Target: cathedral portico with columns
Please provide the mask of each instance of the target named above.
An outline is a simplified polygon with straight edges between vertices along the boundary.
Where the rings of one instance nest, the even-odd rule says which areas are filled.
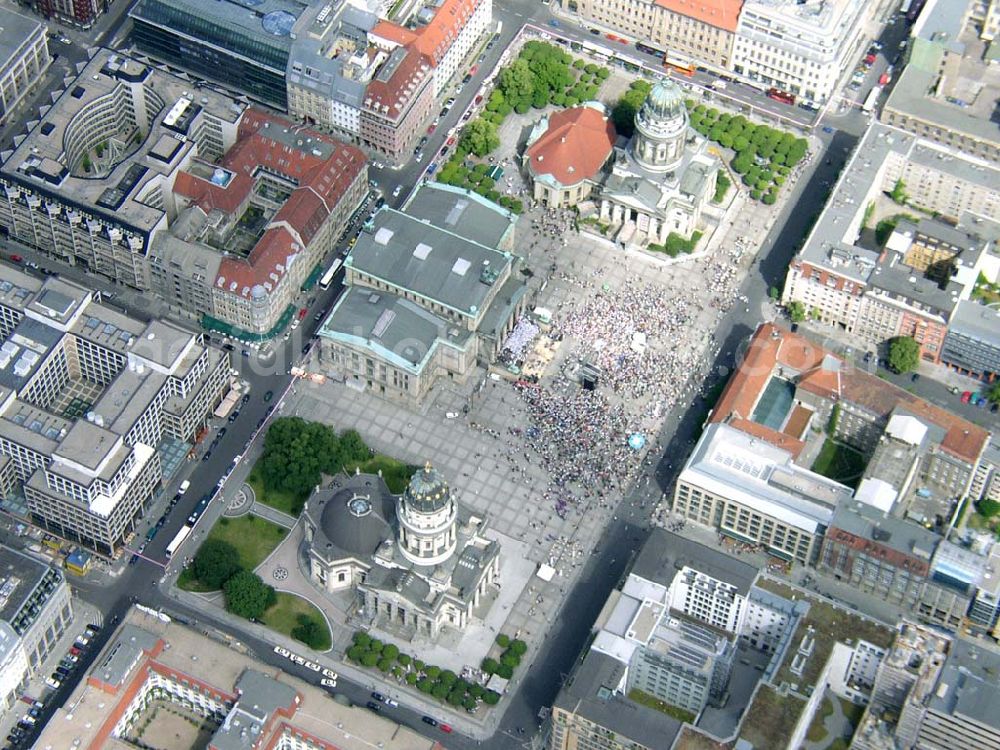
[[[436,640],[444,626],[463,631],[499,587],[500,545],[484,537],[489,520],[461,509],[444,477],[429,464],[415,472],[403,494],[393,496],[381,476],[362,474],[339,476],[313,493],[303,510],[305,549],[312,584],[329,593],[345,590],[354,590],[361,613],[374,626]]]

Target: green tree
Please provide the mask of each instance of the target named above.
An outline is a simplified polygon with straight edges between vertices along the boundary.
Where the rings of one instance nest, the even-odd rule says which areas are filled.
[[[361,661],[362,665],[369,668],[376,666],[378,662],[379,658],[378,654],[369,651],[364,654]]]
[[[483,696],[483,700],[486,704],[491,705],[495,705],[499,702],[500,694],[493,690],[487,690]]]
[[[501,658],[501,665],[506,665],[512,668],[519,666],[520,662],[520,657],[509,650],[503,654]]]
[[[465,129],[462,134],[462,140],[463,148],[481,158],[488,154],[500,144],[496,125],[481,118],[475,118]]]
[[[907,195],[904,182],[902,179],[898,179],[895,183],[892,190],[890,191],[889,196],[895,203],[902,205],[907,201]]]
[[[297,417],[277,419],[270,427],[265,438],[263,454],[258,464],[266,487],[306,496],[319,483],[322,472],[333,473],[341,468],[335,461],[338,451],[338,441],[331,428],[318,422],[309,422]]]
[[[301,641],[311,648],[318,649],[324,644],[325,638],[324,628],[314,619],[305,614],[301,613],[297,617],[298,625],[292,629],[291,634],[292,638]]]
[[[505,650],[510,644],[510,637],[503,633],[499,633],[495,639],[496,644]]]
[[[412,686],[416,686],[419,679],[418,673],[414,672],[410,672],[406,675],[405,679],[408,685]]]
[[[402,666],[407,667],[411,664],[411,656],[405,653],[401,653],[397,656],[397,660]]]
[[[417,683],[417,688],[422,692],[426,694],[430,694],[433,689],[435,685],[434,681],[426,677],[421,679]]]
[[[486,673],[491,675],[496,673],[499,665],[497,661],[494,659],[488,657],[482,660],[481,667],[482,671]]]
[[[380,671],[384,673],[388,673],[391,668],[393,664],[393,660],[390,659],[383,656],[378,662],[377,666]]]
[[[791,321],[796,323],[804,321],[806,317],[806,309],[804,304],[799,301],[793,301],[789,303],[787,308]]]
[[[519,58],[511,65],[501,71],[499,79],[499,87],[506,101],[513,104],[529,100],[534,90],[535,78],[534,74],[529,67],[527,60]]]
[[[919,363],[920,345],[914,338],[907,336],[898,336],[890,339],[888,358],[890,369],[897,373],[905,373],[914,371]]]
[[[461,705],[466,696],[464,691],[452,690],[447,695],[447,703],[452,706],[457,707]]]
[[[213,590],[218,589],[234,574],[241,569],[239,561],[239,554],[236,548],[228,542],[219,539],[207,538],[196,553],[191,570],[200,583]]]
[[[439,682],[449,687],[453,686],[458,679],[456,674],[450,670],[443,670],[438,678]]]
[[[383,657],[388,658],[394,661],[399,655],[399,651],[398,647],[391,643],[384,646],[382,652]]]
[[[475,710],[478,704],[477,699],[469,695],[464,697],[461,705],[466,711],[471,712]]]
[[[510,644],[509,648],[512,653],[520,657],[524,655],[527,651],[527,646],[526,642],[520,639],[515,639]]]
[[[381,654],[384,647],[384,643],[379,639],[371,638],[368,649],[374,653]]]
[[[504,679],[511,679],[513,675],[513,667],[507,664],[501,663],[499,666],[496,674]]]
[[[353,635],[353,640],[354,644],[360,646],[365,649],[367,649],[371,641],[370,635],[362,631],[356,631]]]
[[[780,297],[780,293],[779,289],[775,286],[770,286],[768,294],[770,299],[777,301]]]
[[[276,594],[273,588],[265,583],[258,575],[246,570],[240,570],[227,580],[223,588],[225,595],[227,610],[246,619],[259,619],[267,609],[276,602]]]
[[[1000,379],[992,385],[986,393],[986,397],[992,404],[1000,404]]]
[[[441,673],[441,668],[435,665],[429,665],[425,670],[427,677],[433,680],[437,680]]]
[[[433,696],[439,700],[444,700],[447,696],[449,692],[449,687],[439,682],[433,686],[431,693]]]
[[[617,132],[625,137],[629,137],[633,134],[635,117],[651,88],[646,81],[636,80],[630,88],[615,104],[612,108],[611,117]]]
[[[361,647],[356,645],[347,650],[347,655],[348,659],[355,662],[360,662],[363,656],[367,652]]]

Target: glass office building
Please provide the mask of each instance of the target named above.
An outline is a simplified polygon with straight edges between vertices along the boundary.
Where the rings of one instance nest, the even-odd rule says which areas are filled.
[[[140,0],[131,12],[134,27],[133,38],[138,49],[154,58],[241,91],[254,99],[278,108],[287,109],[285,73],[292,43],[292,28],[308,4],[294,0]]]

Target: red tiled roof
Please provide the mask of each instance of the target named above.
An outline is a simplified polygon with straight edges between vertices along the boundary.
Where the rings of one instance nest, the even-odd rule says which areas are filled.
[[[383,20],[378,22],[370,33],[401,46],[409,46],[428,58],[433,66],[439,64],[451,45],[456,40],[482,0],[444,0],[428,24],[414,31]]]
[[[594,177],[610,155],[616,139],[615,129],[610,119],[592,107],[576,107],[554,113],[550,116],[548,129],[527,151],[531,171],[536,175],[551,175],[560,185],[569,186]]]
[[[407,51],[405,56],[399,63],[387,81],[381,81],[376,78],[371,80],[366,88],[365,99],[365,107],[381,116],[394,119],[403,111],[411,96],[416,95],[425,76],[430,74],[430,64],[426,57],[411,47]]]
[[[426,56],[435,67],[440,62],[471,17],[482,0],[444,0],[428,24],[413,31],[384,20],[376,24],[371,33],[402,46],[412,45],[413,49]]]
[[[711,416],[711,422],[725,421],[731,416],[749,418],[756,403],[775,368],[779,364],[796,372],[811,370],[820,364],[826,352],[805,339],[768,323],[759,327],[751,340],[741,365],[730,379]]]
[[[692,18],[703,23],[735,33],[740,12],[743,4],[742,0],[656,0],[656,4],[674,13]]]
[[[976,463],[990,436],[986,430],[958,416],[936,406],[880,378],[843,363],[837,371],[821,367],[824,358],[836,356],[801,336],[768,323],[760,326],[752,338],[743,362],[729,381],[711,416],[711,422],[725,422],[786,449],[788,445],[777,441],[795,439],[749,421],[753,408],[771,376],[779,366],[788,370],[786,376],[794,379],[797,387],[833,401],[844,400],[886,420],[896,407],[904,408],[918,418],[937,425],[946,432],[941,444],[941,449],[968,463]]]
[[[385,20],[380,20],[375,26],[370,33],[385,39],[399,45],[404,46],[412,42],[416,39],[416,32]]]
[[[729,426],[758,438],[789,452],[796,460],[806,443],[792,436],[746,419],[735,416],[727,422]]]
[[[235,174],[225,188],[186,172],[177,173],[173,192],[189,199],[207,212],[218,210],[230,214],[236,212],[250,196],[258,169],[265,168],[294,182],[297,186],[273,218],[270,225],[247,259],[225,257],[220,264],[216,285],[246,298],[255,284],[273,288],[295,257],[313,238],[365,166],[365,156],[359,149],[256,109],[247,109],[239,123],[236,142],[222,158],[221,166]]]

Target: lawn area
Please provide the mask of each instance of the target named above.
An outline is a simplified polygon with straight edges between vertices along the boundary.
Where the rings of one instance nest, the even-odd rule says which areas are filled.
[[[856,704],[846,699],[840,698],[839,700],[841,704],[844,715],[855,729],[859,726],[865,710],[865,706]]]
[[[792,639],[792,643],[784,662],[774,678],[774,684],[793,683],[801,686],[814,684],[831,653],[835,642],[864,640],[884,649],[888,648],[894,637],[894,631],[869,619],[861,617],[848,610],[834,606],[799,589],[794,589],[784,584],[767,577],[761,577],[758,583],[760,587],[786,599],[806,600],[810,606],[808,613],[801,619]],[[792,674],[789,666],[803,637],[810,625],[814,630],[814,648],[800,677]]]
[[[235,518],[221,517],[212,529],[207,538],[219,539],[232,545],[238,550],[240,566],[252,571],[274,550],[287,534],[287,529],[251,514]]]
[[[637,688],[633,688],[628,694],[628,698],[640,704],[661,712],[682,722],[688,723],[692,723],[697,716],[693,713],[684,709],[667,703]]]
[[[419,467],[405,463],[381,454],[377,454],[363,463],[346,466],[345,470],[349,473],[353,473],[357,467],[363,473],[377,474],[381,468],[383,478],[391,492],[395,494],[402,494],[408,485],[411,478]]]
[[[849,486],[856,487],[865,468],[866,462],[863,455],[857,451],[841,443],[827,439],[812,466],[812,471]]]
[[[298,518],[308,496],[300,496],[293,493],[277,490],[267,490],[255,464],[246,481],[254,491],[256,500]]]
[[[183,590],[199,593],[206,593],[214,590],[204,585],[194,576],[192,567],[189,566],[183,569],[177,579],[177,586]]]
[[[827,731],[824,725],[825,719],[833,713],[833,705],[829,696],[825,696],[814,716],[807,733],[806,737],[809,741],[818,742],[827,736]]]
[[[279,633],[292,637],[292,632],[299,624],[299,616],[303,615],[316,622],[324,635],[323,641],[316,650],[321,651],[328,651],[333,643],[325,619],[320,611],[312,604],[306,600],[296,595],[278,591],[277,596],[277,601],[272,607],[265,611],[262,620],[265,625]]]
[[[756,748],[774,748],[785,747],[789,741],[805,705],[805,701],[792,695],[781,696],[769,685],[760,683],[753,702],[748,708],[744,717],[739,736],[748,741]]]

